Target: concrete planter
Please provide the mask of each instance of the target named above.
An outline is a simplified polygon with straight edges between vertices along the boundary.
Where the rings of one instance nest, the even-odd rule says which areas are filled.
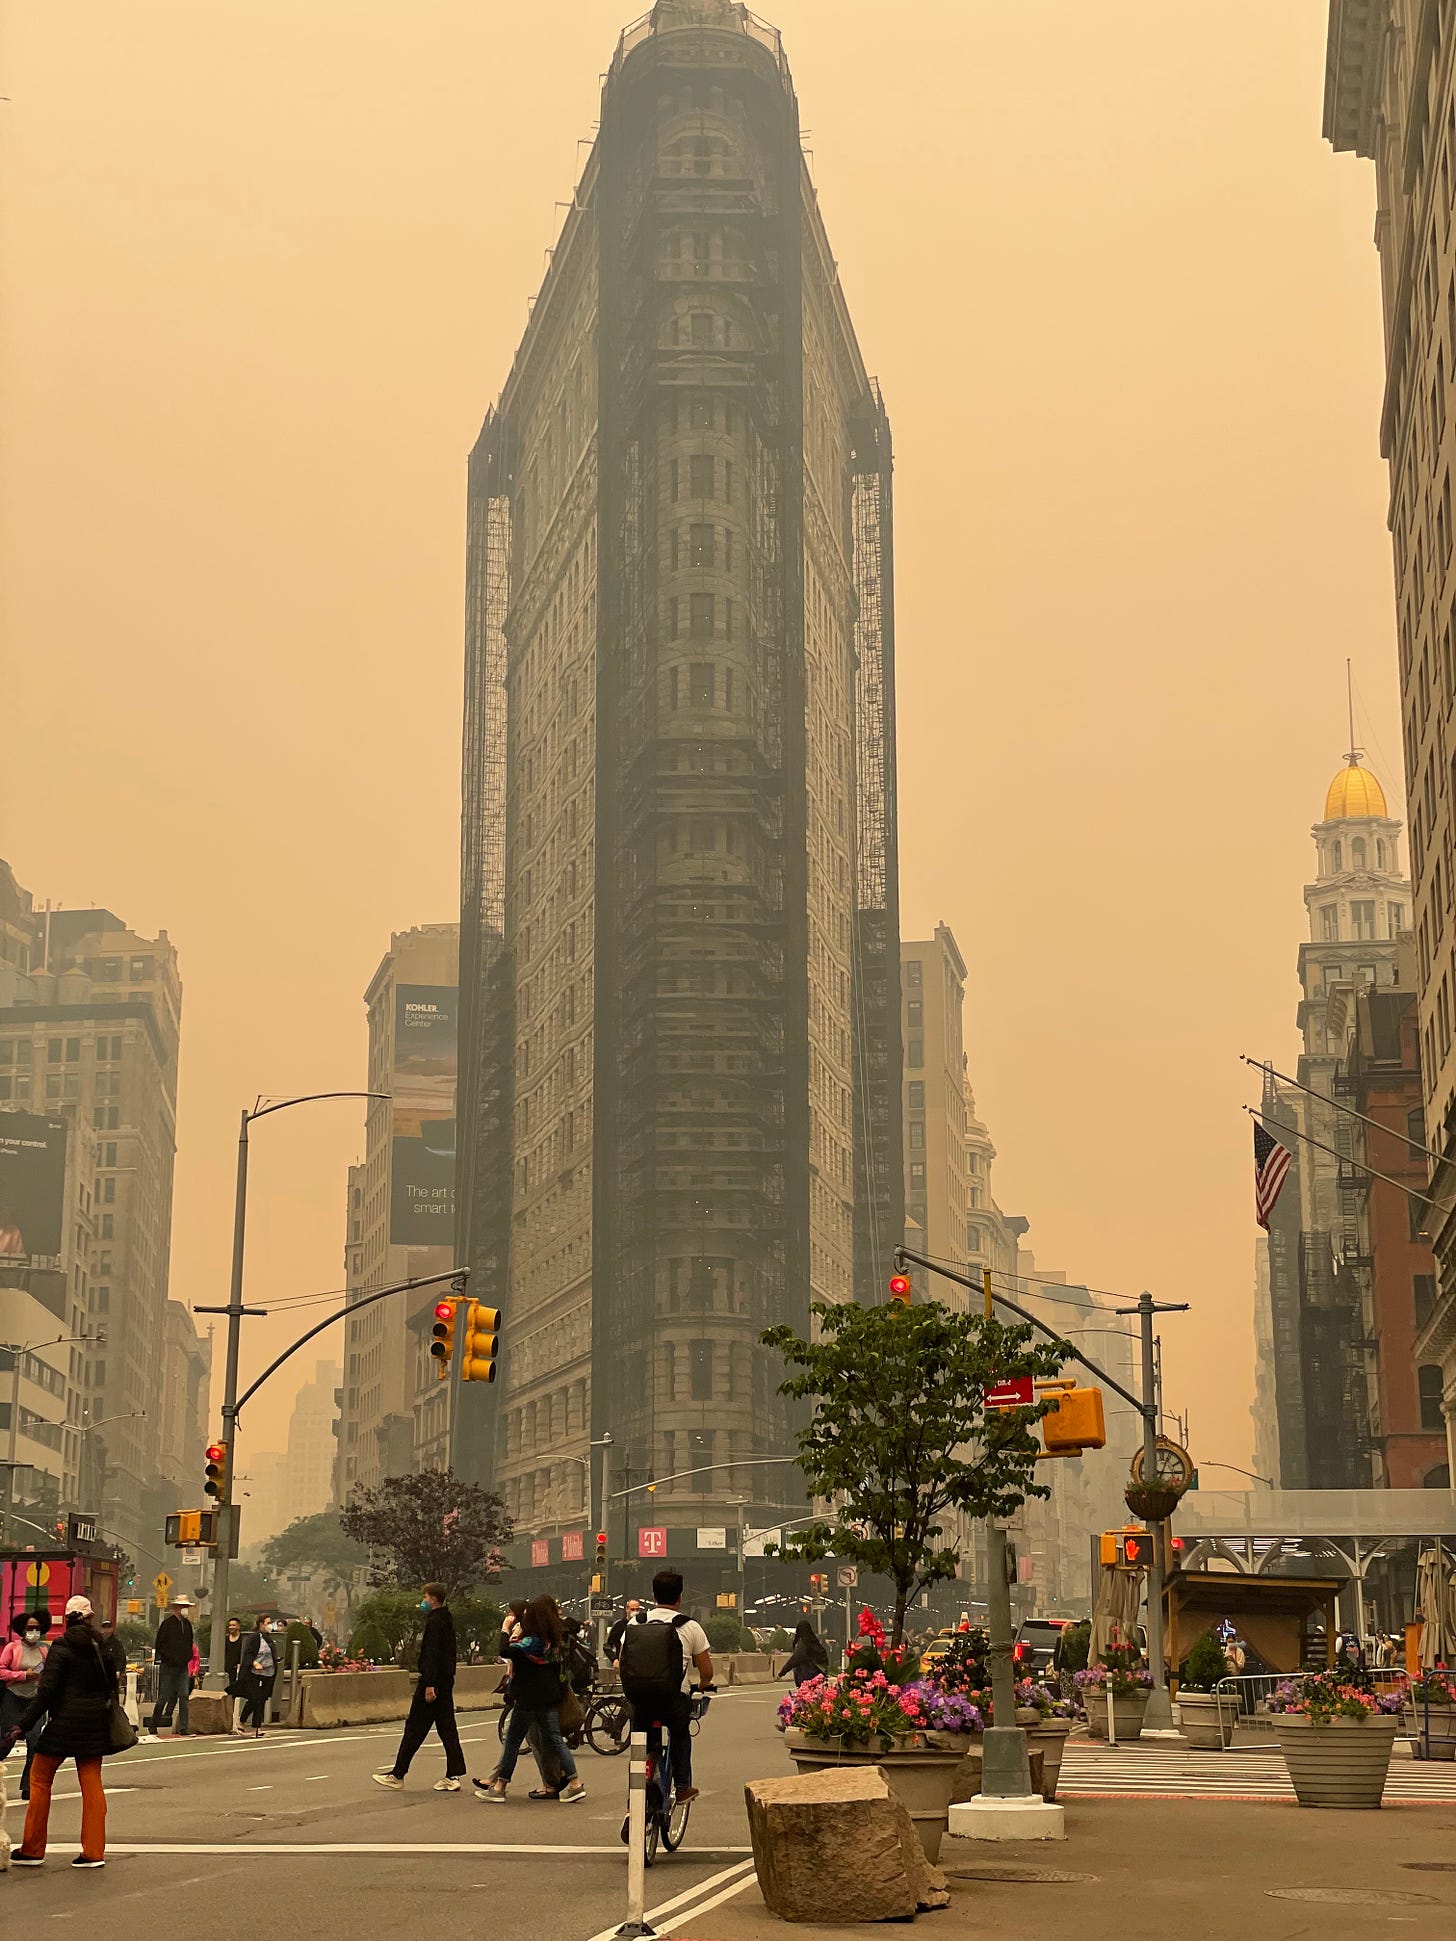
[[[815,1739],[792,1729],[784,1735],[789,1752],[801,1776],[840,1766],[876,1766],[910,1815],[927,1860],[935,1863],[948,1825],[949,1808],[957,1774],[973,1735],[929,1734],[923,1740],[880,1741],[874,1748]]]
[[[1072,1720],[1051,1718],[1043,1720],[1039,1718],[1037,1724],[1028,1726],[1026,1732],[1029,1754],[1040,1750],[1042,1758],[1041,1795],[1044,1801],[1051,1802],[1056,1800],[1060,1769],[1067,1739],[1072,1729]]]
[[[1300,1714],[1274,1714],[1273,1723],[1300,1806],[1345,1809],[1368,1809],[1380,1807],[1399,1720],[1395,1717],[1374,1716],[1364,1719],[1335,1719],[1319,1724]]]
[[[1192,1749],[1221,1750],[1230,1742],[1238,1717],[1238,1701],[1233,1693],[1218,1694],[1197,1692],[1180,1689],[1178,1699],[1180,1729]]]
[[[1113,1694],[1115,1731],[1118,1744],[1139,1739],[1150,1693],[1145,1687],[1130,1693]],[[1108,1739],[1107,1693],[1105,1688],[1086,1688],[1082,1694],[1090,1735],[1095,1738]]]

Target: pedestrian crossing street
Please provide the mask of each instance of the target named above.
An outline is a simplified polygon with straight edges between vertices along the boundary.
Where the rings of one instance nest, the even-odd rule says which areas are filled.
[[[1095,1742],[1071,1742],[1066,1747],[1058,1788],[1060,1798],[1148,1797],[1293,1801],[1294,1794],[1279,1750],[1190,1751],[1139,1743],[1113,1748]],[[1412,1760],[1397,1754],[1391,1765],[1384,1795],[1385,1804],[1456,1803],[1456,1763]]]

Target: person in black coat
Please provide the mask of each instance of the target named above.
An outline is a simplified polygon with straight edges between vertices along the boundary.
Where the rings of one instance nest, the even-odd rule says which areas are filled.
[[[809,1679],[825,1674],[828,1667],[828,1652],[808,1618],[803,1618],[799,1622],[793,1635],[790,1655],[780,1674],[783,1678],[792,1675],[797,1688]]]
[[[394,1789],[402,1788],[410,1765],[433,1724],[446,1755],[446,1776],[435,1783],[434,1790],[458,1792],[467,1769],[456,1723],[453,1694],[457,1665],[456,1635],[452,1616],[447,1607],[445,1586],[435,1583],[425,1585],[421,1608],[426,1612],[418,1661],[418,1679],[393,1767],[372,1775],[376,1783]]]
[[[240,1638],[236,1684],[244,1700],[239,1731],[246,1737],[250,1720],[254,1737],[262,1737],[278,1672],[277,1648],[270,1634],[272,1627],[267,1617],[260,1615],[254,1627]]]
[[[82,1799],[81,1852],[71,1864],[81,1869],[104,1866],[106,1807],[101,1761],[111,1753],[111,1718],[119,1694],[114,1663],[93,1621],[92,1605],[85,1596],[73,1596],[65,1607],[65,1633],[50,1646],[34,1700],[0,1741],[6,1755],[18,1737],[45,1715],[48,1720],[36,1743],[31,1779],[31,1794],[21,1846],[12,1853],[11,1865],[38,1866],[44,1862],[53,1781],[67,1757],[76,1760]]]

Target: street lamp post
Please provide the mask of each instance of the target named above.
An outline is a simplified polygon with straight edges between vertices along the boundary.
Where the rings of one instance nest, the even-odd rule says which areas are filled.
[[[83,1421],[80,1432],[83,1440],[90,1446],[87,1440],[99,1429],[121,1420],[145,1418],[147,1413],[144,1408],[120,1413],[96,1421]],[[96,1511],[99,1528],[104,1512],[105,1460],[103,1455],[103,1465],[99,1488],[96,1493]],[[81,1492],[84,1498],[86,1493],[84,1486]]]
[[[230,1476],[236,1460],[235,1435],[238,1406],[238,1373],[241,1319],[247,1314],[260,1315],[265,1310],[245,1308],[242,1304],[250,1125],[256,1119],[302,1104],[340,1098],[388,1099],[390,1094],[371,1091],[337,1091],[287,1098],[243,1109],[240,1116],[235,1193],[235,1210],[229,1302],[225,1307],[197,1307],[194,1312],[226,1315],[227,1329],[221,1439],[228,1449],[227,1472]],[[230,1555],[237,1522],[237,1506],[232,1502],[230,1484],[227,1503],[219,1505],[211,1616],[213,1625],[226,1624]]]

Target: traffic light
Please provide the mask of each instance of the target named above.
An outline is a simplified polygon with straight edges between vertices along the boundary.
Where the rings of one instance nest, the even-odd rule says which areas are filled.
[[[454,1351],[454,1342],[457,1313],[456,1304],[449,1300],[442,1300],[435,1303],[430,1354],[437,1362],[437,1377],[441,1380],[447,1380]]]
[[[195,1545],[199,1543],[203,1511],[187,1511],[168,1514],[165,1519],[165,1542],[172,1547]]]
[[[1154,1539],[1151,1532],[1142,1530],[1124,1533],[1121,1544],[1122,1560],[1127,1567],[1141,1569],[1150,1568],[1153,1560]]]
[[[215,1442],[207,1446],[206,1452],[204,1493],[220,1506],[228,1503],[230,1490],[230,1446],[221,1442]]]
[[[910,1278],[902,1274],[896,1274],[890,1278],[888,1285],[890,1304],[909,1306],[913,1297]]]
[[[461,1381],[482,1381],[493,1384],[497,1377],[497,1359],[501,1316],[499,1310],[471,1301],[466,1304],[465,1328],[460,1375]]]
[[[1040,1424],[1047,1453],[1072,1455],[1079,1454],[1085,1449],[1100,1449],[1106,1445],[1106,1433],[1102,1391],[1094,1387],[1083,1389],[1073,1387],[1062,1392],[1055,1409],[1042,1418]]]
[[[607,1532],[600,1531],[596,1534],[595,1545],[595,1566],[598,1571],[605,1570],[607,1562],[608,1541]]]

